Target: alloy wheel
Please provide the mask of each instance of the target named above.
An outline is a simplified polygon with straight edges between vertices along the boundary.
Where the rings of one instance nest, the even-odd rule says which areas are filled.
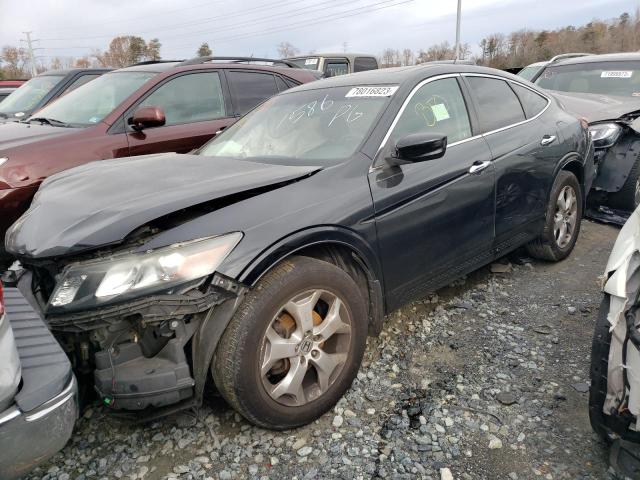
[[[329,291],[317,289],[297,295],[280,308],[278,313],[270,323],[262,339],[260,356],[260,372],[263,385],[270,397],[278,403],[289,406],[301,406],[322,396],[333,384],[339,376],[350,354],[352,324],[348,309],[341,299]]]
[[[556,206],[554,218],[554,237],[558,247],[563,248],[570,244],[576,228],[577,222],[577,213],[578,209],[576,193],[572,186],[566,185],[560,192],[558,196]]]

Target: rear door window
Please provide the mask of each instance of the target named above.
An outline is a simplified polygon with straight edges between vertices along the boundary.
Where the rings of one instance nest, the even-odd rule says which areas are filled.
[[[372,57],[356,57],[354,60],[354,72],[373,70],[378,68],[377,60]]]
[[[220,77],[218,72],[202,72],[178,76],[166,82],[145,99],[140,106],[154,106],[162,108],[166,117],[166,126],[218,119],[226,116]]]
[[[326,78],[348,74],[348,63],[346,59],[343,60],[339,59],[331,59],[325,60],[325,64],[324,73]]]
[[[536,116],[545,108],[549,101],[544,97],[529,89],[514,83],[510,84],[518,96],[524,109],[526,116],[528,119]]]
[[[229,80],[231,94],[235,109],[238,114],[243,115],[265,100],[278,93],[278,89],[274,75],[269,73],[238,71],[228,71],[227,76]]]
[[[509,86],[506,81],[492,78],[468,76],[467,79],[471,89],[478,103],[479,110],[478,114],[483,131],[487,132],[509,126],[525,120],[525,114],[518,98],[514,92]]]

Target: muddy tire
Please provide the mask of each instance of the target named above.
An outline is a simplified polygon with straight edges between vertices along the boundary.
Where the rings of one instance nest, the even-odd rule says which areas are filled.
[[[605,416],[603,412],[603,408],[607,393],[608,365],[608,361],[611,339],[607,317],[609,310],[609,296],[605,294],[599,309],[592,343],[590,373],[591,383],[589,397],[589,416],[591,425],[593,429],[605,442],[609,443],[613,440],[609,431],[606,427]]]
[[[362,293],[353,279],[344,271],[330,263],[306,257],[293,257],[282,262],[260,280],[255,288],[247,295],[225,331],[216,350],[211,368],[216,387],[228,403],[251,423],[262,427],[279,430],[302,426],[314,420],[332,408],[350,386],[358,371],[366,345],[367,329],[367,309]]]
[[[640,203],[640,155],[636,160],[622,188],[617,192],[610,194],[607,202],[611,207],[632,212]]]
[[[535,258],[548,261],[556,262],[565,258],[571,253],[578,238],[583,211],[583,201],[582,190],[578,181],[574,174],[568,171],[560,171],[552,187],[543,230],[540,236],[526,245],[528,253]]]

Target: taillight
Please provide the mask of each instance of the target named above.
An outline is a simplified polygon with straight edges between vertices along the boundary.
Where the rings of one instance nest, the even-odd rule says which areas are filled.
[[[1,281],[0,284],[0,315],[1,317],[4,313],[4,304],[3,287]]]

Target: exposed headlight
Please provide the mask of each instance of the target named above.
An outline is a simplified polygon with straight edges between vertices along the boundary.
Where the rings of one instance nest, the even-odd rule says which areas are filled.
[[[237,232],[229,234],[182,243],[142,253],[130,254],[71,265],[64,270],[49,301],[49,306],[55,308],[75,306],[73,309],[94,306],[121,300],[129,297],[167,290],[179,285],[208,276],[214,272],[242,238],[242,233]]]
[[[596,124],[589,127],[590,134],[596,148],[606,148],[610,147],[616,143],[622,131],[622,127],[615,123],[604,123],[602,124]]]

